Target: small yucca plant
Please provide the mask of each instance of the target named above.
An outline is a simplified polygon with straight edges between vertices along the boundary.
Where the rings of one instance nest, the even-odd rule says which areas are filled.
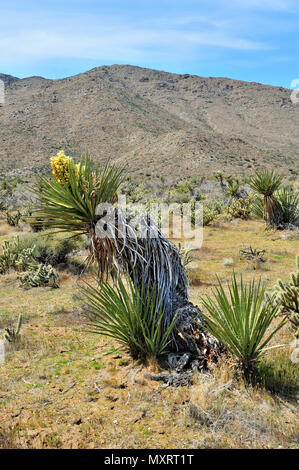
[[[285,321],[281,321],[265,338],[265,335],[278,311],[278,307],[273,298],[265,300],[265,287],[260,280],[244,283],[242,277],[238,285],[235,273],[228,287],[228,294],[225,293],[223,286],[218,278],[218,285],[213,293],[213,297],[202,298],[202,303],[209,315],[202,314],[206,321],[208,330],[225,346],[230,353],[236,357],[246,379],[250,379],[256,371],[259,361],[265,352],[271,348],[267,346],[270,341],[277,332],[283,325]]]
[[[89,321],[89,331],[95,333],[113,338],[123,347],[128,349],[134,358],[140,358],[157,357],[165,354],[176,320],[175,315],[166,331],[163,324],[164,314],[165,312],[164,307],[160,302],[155,288],[150,289],[145,286],[143,282],[141,286],[127,278],[127,287],[120,277],[117,277],[115,288],[106,282],[99,283],[98,287],[94,287],[88,284],[82,288],[82,293],[87,305],[86,315]]]
[[[292,187],[284,187],[280,189],[275,193],[276,198],[279,203],[281,207],[282,215],[282,222],[289,224],[294,224],[298,221],[299,217],[299,193],[296,193]]]
[[[274,173],[274,171],[270,172],[267,170],[265,170],[252,177],[249,183],[250,187],[259,194],[263,196],[263,215],[265,220],[268,225],[272,227],[277,226],[281,222],[282,214],[281,208],[280,204],[274,194],[278,189],[282,181],[283,177]]]

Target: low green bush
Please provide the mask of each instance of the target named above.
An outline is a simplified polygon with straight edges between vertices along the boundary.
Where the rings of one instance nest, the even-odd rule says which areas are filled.
[[[83,247],[83,237],[70,238],[66,238],[60,234],[47,233],[45,230],[43,233],[29,234],[24,237],[21,242],[24,248],[25,247],[35,246],[33,255],[36,261],[43,264],[50,264],[55,267],[59,264],[66,263],[69,254]]]

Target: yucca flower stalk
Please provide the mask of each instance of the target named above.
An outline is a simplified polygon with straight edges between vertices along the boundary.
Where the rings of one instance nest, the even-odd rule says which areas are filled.
[[[273,227],[277,227],[282,220],[282,212],[280,204],[274,194],[279,188],[283,178],[281,175],[275,174],[273,170],[270,172],[267,170],[265,170],[252,177],[249,183],[250,187],[259,194],[263,196],[263,215],[266,222],[268,226]]]
[[[202,298],[202,304],[207,313],[202,314],[207,324],[207,328],[227,349],[236,358],[245,378],[250,379],[257,370],[257,366],[261,358],[271,347],[267,346],[269,342],[284,324],[285,320],[281,321],[270,333],[266,334],[278,312],[278,307],[273,297],[265,299],[265,286],[262,282],[253,280],[246,284],[241,277],[239,284],[234,273],[228,287],[228,293],[227,295],[222,284],[218,277],[218,285],[213,293],[213,297]]]

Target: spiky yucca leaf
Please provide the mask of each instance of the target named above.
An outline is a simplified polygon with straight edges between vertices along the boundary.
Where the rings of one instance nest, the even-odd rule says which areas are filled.
[[[102,168],[91,169],[91,161],[89,157],[82,157],[79,164],[80,172],[77,167],[71,159],[69,165],[68,182],[61,176],[59,182],[56,178],[48,179],[41,177],[35,192],[39,198],[39,206],[36,213],[42,224],[46,223],[48,227],[56,229],[65,232],[73,232],[77,234],[85,234],[90,232],[96,222],[96,211],[97,207],[100,203],[113,202],[117,191],[124,177],[122,169],[119,169],[106,163]]]
[[[258,173],[250,179],[249,186],[258,193],[264,196],[272,196],[275,191],[278,190],[283,178],[281,175],[275,174],[274,169],[270,172],[267,170]]]
[[[276,191],[275,196],[281,207],[282,215],[282,222],[286,223],[295,224],[299,217],[299,193],[296,193],[292,187],[284,187]]]
[[[170,340],[170,336],[175,325],[176,317],[175,315],[166,331],[163,328],[163,320],[165,309],[158,296],[155,288],[151,288],[146,287],[144,282],[140,285],[128,278],[127,281],[127,287],[120,277],[118,277],[114,288],[108,282],[101,282],[96,288],[88,284],[82,288],[82,294],[87,303],[87,310],[85,314],[89,320],[89,331],[95,333],[110,337],[116,340],[124,347],[129,349],[133,357],[143,357],[143,358],[160,356],[165,353]]]
[[[252,177],[249,183],[250,187],[259,194],[263,196],[264,200],[263,209],[263,216],[267,224],[272,227],[277,226],[282,222],[282,212],[280,204],[274,195],[275,191],[277,191],[282,181],[283,177],[277,174],[273,171],[264,170]],[[258,205],[256,205],[256,209],[258,212]]]
[[[202,303],[209,315],[202,313],[207,323],[207,328],[238,360],[246,378],[249,378],[254,371],[261,357],[269,348],[268,343],[283,325],[285,321],[281,321],[265,338],[265,335],[278,311],[278,307],[273,298],[265,300],[265,287],[260,280],[247,283],[243,282],[242,276],[238,285],[235,273],[228,287],[228,294],[225,293],[224,288],[220,280],[218,278],[218,285],[213,293],[213,297],[202,298]]]

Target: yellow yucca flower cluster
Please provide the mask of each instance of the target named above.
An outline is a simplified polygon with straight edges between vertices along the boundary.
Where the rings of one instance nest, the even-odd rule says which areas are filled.
[[[67,182],[68,184],[69,180],[69,172],[70,166],[73,161],[72,157],[66,156],[64,152],[65,151],[59,151],[56,156],[52,157],[51,158],[51,163],[52,173],[58,183],[63,184],[63,181]]]
[[[69,178],[70,167],[73,163],[73,158],[65,155],[64,150],[58,152],[56,156],[51,157],[51,163],[52,173],[58,183],[63,184],[63,180],[67,183],[71,182]],[[78,175],[80,171],[84,171],[85,167],[79,163],[76,166],[76,170]]]

